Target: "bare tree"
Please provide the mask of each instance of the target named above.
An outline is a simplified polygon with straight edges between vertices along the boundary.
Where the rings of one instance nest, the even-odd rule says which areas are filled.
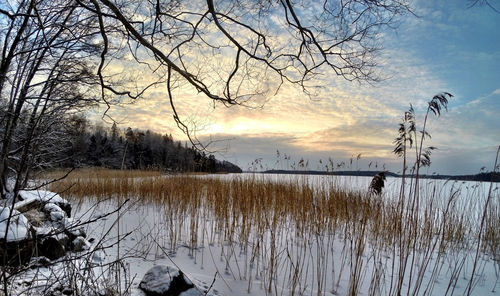
[[[76,6],[64,4],[65,1],[20,1],[10,5],[10,11],[2,11],[6,16],[6,31],[2,30],[2,53],[0,83],[0,93],[3,106],[1,115],[0,183],[2,198],[12,193],[15,198],[18,191],[25,186],[31,169],[42,165],[40,155],[50,153],[49,144],[44,138],[59,139],[53,133],[56,122],[60,122],[66,113],[94,101],[96,97],[87,91],[98,83],[91,71],[91,64],[86,62],[86,57],[97,53],[97,48],[89,43],[92,33],[92,19],[76,11]],[[7,180],[10,175],[14,181],[10,187]],[[50,159],[45,155],[44,160]]]
[[[412,12],[406,0],[346,0],[338,1],[246,0],[194,1],[172,0],[168,1],[152,0],[7,0],[0,3],[0,145],[0,194],[2,198],[11,198],[14,206],[19,190],[25,187],[33,170],[50,165],[54,160],[54,153],[67,131],[61,128],[61,123],[68,114],[98,101],[109,105],[123,100],[140,98],[150,87],[164,85],[174,119],[196,148],[207,149],[191,133],[176,108],[183,97],[178,95],[180,90],[226,106],[237,105],[250,105],[278,92],[285,83],[299,86],[308,95],[316,77],[330,72],[344,80],[378,82],[376,54],[381,47],[378,41],[381,29],[397,25],[399,16]],[[8,280],[6,269],[2,269],[4,292],[7,293]],[[133,66],[135,71],[127,71],[127,66]]]
[[[0,81],[0,100],[3,107],[0,111],[0,191],[2,198],[11,198],[7,206],[13,208],[18,196],[19,191],[27,186],[27,182],[33,169],[49,166],[54,163],[56,152],[64,148],[63,143],[65,132],[60,128],[66,114],[95,100],[96,96],[92,96],[90,91],[98,82],[95,75],[89,70],[92,66],[87,60],[88,55],[94,55],[98,52],[97,47],[91,44],[93,20],[91,16],[82,14],[75,5],[69,5],[64,1],[14,1],[2,4],[0,24],[2,28],[0,36],[1,46]],[[6,265],[8,246],[6,230],[4,237],[0,238],[3,243],[2,250],[2,264]],[[6,296],[9,279],[7,268],[2,268],[3,289]],[[15,211],[10,211],[6,223],[7,230]]]
[[[19,0],[6,2],[0,9],[1,40],[0,91],[5,111],[2,120],[2,146],[0,152],[0,183],[3,198],[8,191],[6,179],[12,168],[9,164],[14,149],[19,149],[21,164],[14,173],[26,175],[27,159],[33,146],[12,144],[21,113],[29,109],[32,114],[26,126],[25,141],[31,142],[37,130],[35,126],[49,109],[63,112],[94,98],[109,105],[125,98],[136,99],[152,86],[164,83],[174,119],[195,147],[205,150],[206,146],[197,141],[177,111],[177,90],[199,94],[214,102],[229,106],[237,104],[250,105],[277,92],[284,83],[299,85],[307,95],[317,76],[329,71],[348,81],[378,81],[376,55],[380,47],[377,38],[383,28],[397,24],[398,17],[411,11],[406,0],[294,1],[287,0],[231,1],[162,1],[80,0],[68,1]],[[143,69],[140,76],[120,69],[128,65]],[[23,184],[19,177],[15,184]],[[14,192],[21,186],[15,185]]]
[[[103,48],[101,52],[97,74],[101,78],[102,98],[106,100],[123,92],[104,82],[107,71],[106,66],[113,62],[111,57],[125,49],[137,63],[147,66],[158,80],[166,81],[167,94],[171,104],[174,119],[196,147],[207,148],[193,138],[188,127],[181,119],[176,108],[177,97],[175,92],[177,88],[203,95],[209,99],[227,106],[238,104],[249,105],[250,100],[269,96],[278,91],[284,82],[299,85],[307,95],[316,76],[329,72],[349,81],[378,81],[379,77],[375,70],[377,63],[375,58],[380,46],[377,40],[382,28],[395,25],[399,16],[411,11],[405,0],[396,0],[309,1],[271,0],[249,1],[244,0],[230,1],[148,1],[76,0],[80,5],[98,17]],[[110,48],[114,44],[127,44],[122,48]]]
[[[500,13],[500,12],[495,5],[491,3],[493,1],[485,0],[468,0],[468,8],[471,8],[475,6],[486,6],[493,10],[494,12],[499,13]]]
[[[0,100],[2,107],[0,112],[0,193],[2,198],[10,198],[8,206],[13,209],[20,189],[26,187],[32,170],[53,163],[55,152],[64,147],[60,146],[64,134],[60,128],[65,114],[92,101],[92,96],[82,96],[98,82],[89,69],[90,65],[85,58],[98,52],[89,42],[93,34],[91,17],[79,13],[74,5],[69,5],[64,1],[22,1],[2,2],[0,13],[0,41],[1,45],[0,78]],[[8,249],[7,244],[8,231],[5,231],[5,236],[0,239],[3,243],[2,248],[2,264],[6,265]],[[7,268],[2,268],[3,293],[7,295],[8,277]],[[10,210],[7,221],[1,221],[9,228],[14,211]]]

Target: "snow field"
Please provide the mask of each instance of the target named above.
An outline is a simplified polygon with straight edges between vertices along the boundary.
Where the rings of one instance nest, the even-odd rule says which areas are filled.
[[[130,200],[120,212],[119,234],[116,213],[89,225],[88,235],[95,238],[92,248],[95,252],[92,258],[94,269],[100,269],[103,273],[116,274],[116,269],[109,268],[116,259],[121,259],[121,289],[130,291],[132,295],[143,295],[137,286],[148,269],[157,264],[177,266],[201,289],[210,289],[209,295],[394,295],[396,291],[417,295],[449,295],[466,293],[470,282],[475,295],[494,295],[497,290],[499,265],[497,244],[488,248],[486,239],[482,244],[475,275],[471,281],[480,212],[485,199],[486,184],[481,183],[430,181],[422,185],[418,227],[413,229],[409,223],[402,223],[404,231],[398,230],[395,199],[391,191],[400,188],[397,179],[389,179],[382,200],[362,199],[359,193],[349,194],[336,188],[348,184],[356,184],[361,192],[370,181],[357,177],[338,178],[311,176],[295,178],[275,176],[264,177],[223,175],[214,177],[204,176],[182,180],[172,180],[179,188],[166,184],[161,198],[150,198],[145,190],[145,195],[127,196]],[[80,220],[101,217],[117,208],[118,203],[114,198],[95,204],[98,199],[88,196],[78,209]],[[496,201],[491,205],[493,210],[498,208],[498,190],[495,190]],[[191,183],[193,188],[177,191]],[[119,236],[120,242],[119,249],[116,245]],[[346,195],[342,199],[334,195]]]

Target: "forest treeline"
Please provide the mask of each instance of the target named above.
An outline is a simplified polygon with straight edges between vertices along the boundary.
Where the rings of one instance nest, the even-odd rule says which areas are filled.
[[[191,172],[206,172],[215,173],[219,172],[236,173],[243,172],[239,167],[230,162],[217,160],[213,154],[208,155],[173,139],[170,134],[161,134],[147,130],[143,131],[129,127],[121,130],[115,123],[109,128],[98,125],[91,125],[83,116],[71,116],[69,120],[69,137],[68,148],[63,152],[66,156],[59,166],[68,167],[84,167],[91,166],[118,169],[122,168],[129,169],[152,169],[166,171]]]
[[[274,169],[264,171],[261,173],[274,174],[290,174],[313,175],[326,175],[349,176],[355,176],[372,177],[381,171],[363,171],[359,170],[341,171],[328,171],[306,170],[278,170]],[[454,180],[459,181],[463,181],[500,182],[500,173],[496,172],[484,172],[473,175],[444,175],[434,174],[430,175],[424,174],[419,176],[420,178],[429,179]],[[387,176],[399,178],[403,176],[386,170],[385,175]],[[415,175],[408,175],[405,177],[415,177]]]

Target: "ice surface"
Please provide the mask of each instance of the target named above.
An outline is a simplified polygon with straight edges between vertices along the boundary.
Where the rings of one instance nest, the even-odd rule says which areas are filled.
[[[191,289],[185,291],[180,294],[179,296],[200,296],[204,295],[204,294],[200,292],[200,291],[195,288],[191,288]]]
[[[144,274],[155,265],[170,265],[174,264],[202,290],[210,290],[208,295],[291,295],[290,291],[294,288],[297,294],[310,295],[344,295],[348,294],[351,263],[342,263],[345,238],[341,235],[326,234],[314,236],[314,240],[304,241],[294,235],[294,228],[287,223],[276,229],[277,236],[275,237],[277,268],[275,284],[271,293],[267,291],[269,280],[265,273],[266,269],[265,262],[252,259],[254,249],[262,253],[261,258],[270,256],[269,246],[273,243],[269,232],[265,232],[263,237],[250,238],[248,245],[242,245],[237,241],[229,242],[218,238],[224,234],[213,230],[218,224],[214,217],[208,214],[199,217],[199,232],[202,239],[194,248],[190,248],[190,227],[193,217],[187,214],[176,217],[165,216],[165,207],[143,204],[120,212],[120,235],[130,232],[132,233],[120,242],[120,255],[131,279],[131,296],[145,295],[137,288]],[[436,266],[443,268],[433,277],[432,268],[428,268],[423,280],[422,289],[418,295],[445,295],[449,284],[455,275],[452,268],[464,259],[463,267],[457,275],[453,286],[454,294],[463,294],[470,277],[473,253],[466,250],[449,250],[446,254],[433,253],[429,266],[434,266],[435,260],[442,260]],[[363,272],[359,294],[369,295],[371,278],[379,270],[387,270],[385,274],[378,282],[382,287],[382,295],[389,294],[390,272],[391,264],[399,264],[399,256],[388,251],[373,251],[368,242],[360,259]],[[101,250],[94,249],[105,233],[111,240],[103,240],[105,246],[111,245],[117,234],[116,214],[103,219],[89,225],[86,232],[97,241],[88,252],[97,274],[99,266],[106,266],[117,258],[117,248],[113,247]],[[493,295],[498,289],[497,263],[486,256],[480,258],[473,295]],[[76,220],[85,221],[85,218],[99,217],[116,209],[116,202],[102,203],[91,212],[85,212],[96,205],[89,200],[76,210]],[[433,190],[435,182],[443,191],[454,191],[456,187],[463,186],[464,201],[469,200],[469,191],[474,192],[476,183],[453,183],[437,180],[426,183],[424,189]],[[372,178],[336,178],[341,186],[344,179],[346,185],[366,190]],[[288,277],[291,263],[295,264],[300,261],[303,267],[300,280],[296,280],[297,287],[293,287]],[[400,187],[399,179],[388,178],[385,193]],[[170,230],[174,230],[179,234],[175,237],[177,245],[173,251],[169,246]],[[184,296],[200,295],[198,289],[190,289],[180,294]],[[321,184],[323,177],[307,176],[311,183]],[[406,294],[409,273],[406,273],[403,285]],[[269,176],[274,179],[292,177],[286,176]],[[427,286],[432,287],[432,293],[424,291]],[[316,287],[321,279],[321,293]],[[254,241],[262,242],[256,249]],[[85,217],[78,217],[79,213],[87,213]],[[224,175],[219,178],[230,178],[230,175]],[[322,271],[322,277],[318,277],[317,273]],[[438,201],[434,201],[434,206],[438,206]],[[161,244],[165,249],[158,249]]]

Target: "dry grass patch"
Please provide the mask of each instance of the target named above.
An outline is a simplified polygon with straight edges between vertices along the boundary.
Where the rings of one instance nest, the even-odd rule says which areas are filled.
[[[164,175],[154,172],[97,170],[78,171],[61,181],[50,185],[49,190],[61,192],[64,197],[75,200],[132,199],[141,204],[154,207],[162,213],[161,226],[163,247],[174,253],[180,245],[189,246],[194,257],[201,246],[218,245],[222,247],[221,260],[226,262],[226,271],[236,279],[247,279],[250,291],[253,277],[260,277],[267,295],[278,294],[278,278],[287,283],[293,292],[299,294],[312,285],[315,291],[337,290],[335,286],[327,288],[327,277],[333,277],[337,286],[343,277],[349,284],[347,293],[354,295],[365,290],[368,283],[370,293],[388,294],[432,292],[434,280],[441,270],[454,270],[456,275],[465,269],[463,262],[444,259],[448,252],[454,256],[470,249],[479,230],[475,210],[481,207],[482,199],[468,200],[464,209],[453,196],[440,195],[432,188],[421,196],[419,207],[415,209],[410,198],[382,197],[364,192],[344,190],[335,177],[325,178],[319,183],[310,183],[307,178],[299,177],[281,181],[272,180],[261,175],[223,176],[197,175]],[[483,236],[483,250],[498,257],[498,204],[492,202]],[[342,242],[342,248],[335,247],[335,241]],[[386,279],[386,286],[379,284],[382,278]],[[432,276],[428,280],[426,275],[429,270]],[[410,258],[408,262],[396,258]],[[450,277],[450,284],[457,277]]]

